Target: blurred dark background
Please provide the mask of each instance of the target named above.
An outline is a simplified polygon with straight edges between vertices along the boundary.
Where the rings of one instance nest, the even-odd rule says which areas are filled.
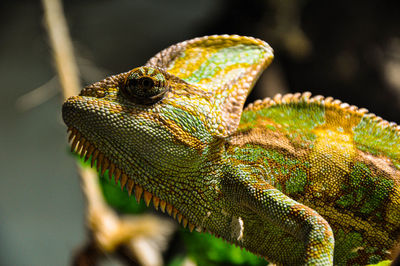
[[[74,44],[83,84],[88,84],[111,74],[122,72],[143,64],[154,54],[172,44],[198,36],[216,34],[239,34],[257,37],[269,42],[275,51],[275,61],[262,77],[250,97],[250,101],[279,93],[310,91],[314,94],[330,96],[360,107],[364,107],[390,121],[400,122],[400,5],[398,1],[374,0],[370,1],[264,0],[208,0],[198,1],[176,0],[171,1],[155,0],[117,0],[111,1],[78,0],[64,2],[64,9]],[[43,10],[39,1],[1,1],[0,6],[0,69],[1,76],[0,121],[0,265],[69,265],[72,253],[83,243],[86,236],[84,228],[84,199],[82,195],[73,159],[67,152],[66,129],[61,120],[61,109],[62,97],[55,73],[51,52],[43,21]]]

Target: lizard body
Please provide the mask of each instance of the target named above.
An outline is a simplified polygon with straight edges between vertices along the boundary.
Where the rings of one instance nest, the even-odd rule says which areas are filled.
[[[222,35],[197,38],[171,46],[150,59],[146,65],[106,79],[84,88],[79,96],[70,97],[63,105],[63,118],[71,133],[72,149],[93,162],[103,174],[108,169],[108,174],[139,201],[143,195],[147,205],[152,201],[155,208],[167,212],[191,230],[207,231],[278,264],[340,265],[373,263],[390,258],[393,247],[397,244],[400,226],[400,191],[399,178],[400,138],[399,127],[365,111],[330,98],[312,97],[308,93],[280,96],[251,104],[242,112],[244,101],[260,74],[273,59],[272,49],[263,41],[247,37]]]

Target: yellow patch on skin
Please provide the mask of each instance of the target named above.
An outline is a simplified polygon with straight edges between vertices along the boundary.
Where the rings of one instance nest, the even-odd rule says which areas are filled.
[[[124,109],[119,105],[111,105],[110,109],[109,110],[110,114],[114,114],[121,113],[121,111]]]
[[[237,43],[250,45],[255,45],[254,40],[248,41],[245,37],[240,41],[236,40],[231,42],[227,41],[216,44],[216,39],[205,40],[202,44],[198,43],[195,43],[187,46],[184,53],[184,56],[177,58],[168,70],[168,72],[172,74],[177,76],[182,79],[186,79],[190,77],[195,71],[199,70],[201,65],[207,61],[211,56],[215,54],[220,50],[226,48],[231,47]],[[232,66],[227,67],[218,71],[212,79],[208,78],[205,78],[198,82],[198,84],[206,84],[213,80],[214,81],[215,76],[222,76],[226,81],[226,76],[224,76],[224,73],[228,73],[233,69],[241,68],[239,67],[247,68],[249,64],[244,63],[242,64],[236,64]],[[214,67],[218,67],[217,65]]]
[[[221,87],[221,83],[222,84],[227,80],[231,80],[243,71],[243,69],[248,68],[250,65],[247,63],[237,63],[226,67],[222,69],[223,68],[218,68],[216,72],[213,77],[206,77],[202,79],[198,82],[198,84],[210,86],[208,85],[213,84],[210,89],[220,91],[226,94],[230,93],[229,92],[226,87]],[[216,94],[217,97],[221,95]]]
[[[205,49],[204,47],[195,47],[191,48],[186,48],[184,56],[177,59],[174,63],[171,68],[167,69],[169,73],[177,76],[182,79],[185,79],[191,76],[194,72],[198,70],[203,63],[207,61],[209,57],[213,54],[215,54],[218,49],[213,48],[209,48]]]
[[[159,119],[157,120],[162,122],[164,127],[168,128],[171,133],[177,141],[186,145],[196,150],[200,153],[205,148],[206,144],[181,128],[177,123],[172,120],[163,120]]]
[[[389,202],[387,203],[386,210],[386,221],[389,223],[395,224],[399,224],[400,210],[398,206],[400,205],[400,188],[396,183],[393,189],[395,190],[391,192],[389,196]]]
[[[364,163],[372,169],[373,169],[377,176],[382,176],[382,178],[397,177],[400,176],[400,172],[392,163],[390,159],[384,156],[375,156],[368,153],[362,151],[358,151],[358,157],[356,160]],[[384,208],[386,225],[389,229],[390,224],[400,224],[400,208],[398,207],[400,204],[400,181],[395,178],[390,178],[394,183],[392,190],[387,191],[389,197],[386,203]]]
[[[344,110],[337,108],[327,107],[325,111],[325,123],[315,128],[313,132],[316,136],[314,147],[309,156],[310,163],[311,167],[309,180],[314,197],[322,197],[326,196],[331,197],[340,194],[341,185],[349,172],[351,171],[351,163],[353,163],[357,151],[353,141],[353,129],[360,121],[360,117],[350,114]]]
[[[196,117],[205,124],[206,123],[206,119],[205,114],[196,109],[196,105],[183,105],[180,103],[175,102],[177,101],[166,100],[165,102],[170,105],[176,108],[176,109],[180,109],[186,112],[191,115]],[[199,98],[195,100],[200,104],[198,105],[204,104],[203,106],[207,106],[205,104],[207,104],[205,99]],[[213,115],[215,114],[210,112],[210,113],[208,114]]]
[[[375,223],[365,221],[360,218],[356,217],[350,213],[343,213],[331,206],[324,204],[322,207],[318,206],[309,206],[311,207],[324,217],[329,217],[329,222],[333,227],[336,225],[340,225],[341,228],[351,228],[352,231],[363,232],[363,236],[368,239],[369,238],[374,242],[378,241],[384,243],[393,242],[390,238],[388,233],[378,228]]]

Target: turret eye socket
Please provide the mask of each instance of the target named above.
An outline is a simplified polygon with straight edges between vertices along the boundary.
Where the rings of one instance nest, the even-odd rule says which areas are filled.
[[[167,90],[167,83],[164,75],[158,70],[153,68],[147,67],[142,67],[133,70],[129,72],[122,88],[123,93],[129,100],[139,104],[146,104],[144,105],[153,104],[161,100]]]

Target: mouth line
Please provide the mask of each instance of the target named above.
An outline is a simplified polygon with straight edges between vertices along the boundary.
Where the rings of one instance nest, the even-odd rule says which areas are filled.
[[[137,183],[123,171],[120,167],[107,157],[94,145],[86,138],[74,127],[69,127],[67,132],[69,133],[68,141],[71,147],[71,152],[75,153],[81,157],[86,162],[90,159],[91,168],[97,169],[98,173],[103,177],[108,169],[108,176],[111,181],[114,175],[115,184],[117,185],[119,180],[121,185],[121,192],[125,188],[129,196],[131,196],[133,191],[137,202],[139,205],[142,195],[147,208],[152,200],[155,210],[160,210],[164,213],[166,212],[185,228],[188,227],[191,233],[195,229],[199,232],[203,231],[202,227],[189,222],[173,205],[163,200],[144,189],[141,185]]]

